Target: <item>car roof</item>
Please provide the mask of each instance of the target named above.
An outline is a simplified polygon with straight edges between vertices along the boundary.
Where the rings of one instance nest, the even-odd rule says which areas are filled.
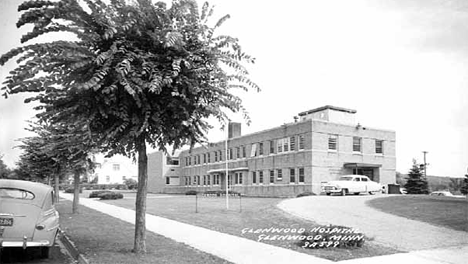
[[[24,190],[32,192],[35,196],[36,197],[32,200],[34,204],[41,205],[44,200],[44,199],[49,192],[53,190],[51,186],[36,182],[26,181],[20,180],[0,179],[0,188],[15,188]]]
[[[363,175],[358,175],[351,174],[347,175],[342,175],[339,177],[364,177],[369,178],[367,176]]]

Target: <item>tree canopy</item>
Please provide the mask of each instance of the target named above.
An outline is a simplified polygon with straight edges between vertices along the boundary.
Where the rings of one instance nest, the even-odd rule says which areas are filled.
[[[408,194],[428,194],[429,192],[428,184],[427,180],[423,175],[421,171],[421,166],[414,161],[413,165],[408,174],[407,180],[405,185],[404,186]]]
[[[36,93],[25,102],[38,101],[39,119],[50,124],[69,125],[87,130],[101,151],[111,154],[138,155],[138,189],[136,203],[135,252],[143,252],[147,249],[144,242],[147,177],[146,145],[165,151],[168,144],[175,149],[187,144],[192,145],[206,141],[205,134],[211,126],[206,119],[215,116],[222,124],[228,119],[225,111],[242,112],[248,122],[248,117],[240,98],[232,94],[232,89],[259,90],[258,86],[248,78],[249,73],[242,64],[255,62],[253,58],[242,51],[237,39],[230,36],[215,34],[215,30],[228,19],[228,14],[210,26],[213,8],[206,2],[199,11],[196,1],[184,0],[175,0],[170,7],[161,2],[153,4],[151,0],[137,0],[131,3],[124,0],[110,0],[109,4],[99,0],[63,0],[59,1],[26,1],[17,8],[22,14],[16,26],[34,25],[33,30],[22,37],[22,42],[30,41],[44,34],[55,32],[72,32],[77,40],[66,39],[47,43],[30,44],[13,49],[0,57],[0,66],[12,59],[17,58],[18,67],[9,73],[2,89],[6,95],[28,92]]]

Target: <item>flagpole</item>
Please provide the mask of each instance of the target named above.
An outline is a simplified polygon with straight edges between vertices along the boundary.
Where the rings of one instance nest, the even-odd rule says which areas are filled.
[[[227,134],[226,132],[225,149],[225,172],[226,178],[225,176],[226,184],[225,182],[226,188],[226,208],[228,211],[229,207],[229,195],[228,191],[229,183],[228,164],[228,147],[229,129],[229,125],[228,123],[228,127],[226,130]]]

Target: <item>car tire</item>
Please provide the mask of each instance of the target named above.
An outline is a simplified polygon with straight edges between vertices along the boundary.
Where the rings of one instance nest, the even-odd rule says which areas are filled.
[[[369,195],[374,195],[376,193],[371,191],[367,193],[369,193]]]
[[[344,196],[347,194],[347,190],[345,189],[341,189],[341,195]]]
[[[360,193],[359,192],[355,192],[354,195],[359,195]]]
[[[41,253],[40,257],[44,259],[45,259],[49,258],[50,247],[42,247],[40,248],[41,252],[39,253]]]
[[[326,193],[327,196],[330,196],[332,194],[330,193]]]

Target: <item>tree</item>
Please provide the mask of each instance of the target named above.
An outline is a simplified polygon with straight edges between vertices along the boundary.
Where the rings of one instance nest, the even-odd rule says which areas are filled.
[[[3,155],[0,155],[0,179],[4,178],[8,178],[11,173],[11,171],[6,165],[3,161]]]
[[[23,42],[51,32],[71,32],[77,36],[77,41],[66,40],[28,45],[13,49],[0,58],[0,65],[18,56],[19,66],[8,76],[3,88],[5,95],[27,92],[37,93],[26,101],[39,101],[40,118],[52,124],[82,122],[89,131],[94,134],[101,151],[111,155],[118,153],[138,158],[138,186],[137,190],[134,253],[146,252],[145,235],[145,224],[147,177],[147,165],[146,144],[165,152],[167,146],[177,149],[183,146],[206,142],[205,134],[211,127],[206,118],[214,116],[224,125],[227,119],[226,111],[242,112],[248,123],[248,117],[240,98],[231,93],[231,89],[260,90],[249,78],[243,63],[253,63],[254,59],[242,51],[237,39],[226,35],[215,35],[215,29],[230,17],[225,16],[212,26],[208,24],[214,9],[205,3],[200,13],[196,1],[182,0],[173,2],[170,8],[160,2],[154,4],[149,0],[138,0],[130,5],[124,0],[111,0],[109,5],[101,1],[84,0],[87,6],[86,10],[75,0],[64,0],[59,2],[39,1],[28,1],[19,6],[19,11],[24,11],[16,25],[34,24],[34,29],[22,37]]]
[[[413,165],[408,174],[407,181],[405,185],[404,186],[408,194],[428,194],[429,192],[427,179],[423,176],[419,164],[416,164],[416,162],[414,159],[413,164]]]
[[[53,125],[42,123],[30,123],[29,131],[36,133],[35,136],[24,138],[21,140],[23,144],[19,146],[24,151],[20,158],[20,164],[23,171],[28,171],[33,177],[42,178],[47,178],[51,175],[54,175],[55,181],[55,191],[58,199],[60,177],[63,177],[68,172],[74,172],[74,178],[75,190],[72,208],[73,213],[78,213],[79,193],[80,176],[93,168],[93,164],[88,157],[93,148],[93,141],[87,131],[83,129],[83,126],[75,124],[70,124],[66,126],[61,126],[57,124]]]
[[[463,185],[460,189],[461,193],[465,195],[468,195],[468,174],[466,174],[464,179],[463,180]]]

